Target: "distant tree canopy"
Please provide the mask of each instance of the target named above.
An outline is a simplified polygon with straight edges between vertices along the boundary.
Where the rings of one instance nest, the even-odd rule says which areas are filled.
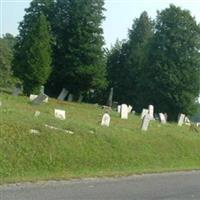
[[[103,47],[104,43],[102,24],[104,17],[104,0],[33,0],[26,12],[24,19],[20,24],[19,29],[19,34],[15,42],[10,34],[5,35],[5,41],[12,51],[14,44],[14,55],[13,66],[14,74],[23,81],[25,93],[37,92],[40,85],[46,84],[46,92],[56,97],[63,87],[76,96],[87,94],[91,89],[95,91],[95,101],[102,102],[106,102],[104,91],[108,91],[112,86],[114,89],[114,100],[123,103],[131,104],[137,112],[141,112],[142,108],[146,107],[150,104],[154,105],[157,112],[166,112],[171,120],[176,119],[179,113],[191,114],[195,112],[196,108],[196,99],[200,92],[200,27],[188,11],[172,5],[158,13],[157,17],[155,21],[151,20],[146,11],[141,13],[140,17],[134,20],[132,27],[129,31],[128,39],[121,42],[117,41],[110,51],[106,52]],[[10,60],[9,55],[5,50],[5,60]]]

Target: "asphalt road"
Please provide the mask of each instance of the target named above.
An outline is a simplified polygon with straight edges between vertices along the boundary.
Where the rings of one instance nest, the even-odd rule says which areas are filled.
[[[67,181],[59,181],[41,182],[34,184],[29,183],[9,185],[0,186],[0,200],[200,200],[200,172],[196,171],[191,172],[187,172],[171,173],[160,174],[138,175],[129,177],[117,178],[94,179],[90,179]]]

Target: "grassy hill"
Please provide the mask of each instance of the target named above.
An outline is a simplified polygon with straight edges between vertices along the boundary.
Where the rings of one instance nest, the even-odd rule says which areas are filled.
[[[77,177],[125,175],[136,173],[155,172],[177,170],[200,169],[200,134],[191,132],[187,126],[177,127],[177,124],[170,124],[162,125],[154,120],[150,125],[149,131],[143,133],[140,129],[141,121],[139,116],[135,115],[130,115],[128,120],[122,120],[117,112],[111,111],[111,124],[109,128],[99,126],[99,122],[104,111],[96,105],[83,104],[64,102],[50,99],[49,103],[36,106],[32,106],[27,97],[15,97],[5,94],[0,94],[0,99],[2,102],[0,109],[0,183],[20,181],[56,179],[65,179]],[[62,121],[54,118],[54,108],[66,110],[66,120]],[[46,125],[58,127],[60,130],[54,130],[44,126]],[[33,117],[36,110],[41,112],[40,117]],[[39,134],[30,133],[31,129],[39,130]],[[68,130],[73,132],[74,134],[67,133],[62,130]]]

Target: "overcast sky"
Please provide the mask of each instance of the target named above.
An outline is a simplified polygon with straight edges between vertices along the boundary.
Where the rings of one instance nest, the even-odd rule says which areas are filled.
[[[104,33],[106,45],[109,48],[111,44],[114,44],[117,38],[121,40],[127,38],[127,32],[129,28],[131,28],[134,19],[140,15],[145,9],[151,17],[154,18],[156,17],[156,11],[161,10],[169,6],[170,2],[185,9],[190,10],[192,15],[196,17],[197,22],[200,22],[200,0],[105,0],[105,7],[107,11],[105,11],[105,15],[106,19],[103,23]],[[24,13],[24,9],[29,6],[30,0],[0,0],[0,35],[4,34],[8,32],[12,34],[17,35],[18,31],[17,27],[18,27],[19,22],[23,20]]]

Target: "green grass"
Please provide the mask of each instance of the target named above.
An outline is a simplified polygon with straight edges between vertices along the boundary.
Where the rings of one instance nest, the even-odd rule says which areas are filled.
[[[99,122],[103,113],[102,109],[96,105],[83,104],[64,102],[51,99],[49,103],[36,106],[31,105],[27,97],[14,97],[7,94],[0,94],[0,98],[2,105],[0,108],[0,183],[22,181],[32,181],[54,179],[65,179],[81,177],[100,176],[110,176],[127,175],[137,173],[155,172],[181,170],[200,169],[200,134],[191,132],[187,126],[177,127],[177,124],[170,124],[162,125],[154,120],[150,125],[149,131],[143,133],[140,129],[141,122],[140,117],[131,115],[128,120],[122,120],[117,112],[110,112],[111,118],[111,124],[109,128],[101,127]],[[64,121],[54,118],[54,108],[62,109],[66,110],[66,120]],[[52,130],[44,126],[45,124],[73,131],[75,134],[69,134],[62,131]],[[40,131],[40,134],[30,134],[29,129],[36,129]],[[34,112],[38,110],[42,113],[38,118],[34,117]]]

